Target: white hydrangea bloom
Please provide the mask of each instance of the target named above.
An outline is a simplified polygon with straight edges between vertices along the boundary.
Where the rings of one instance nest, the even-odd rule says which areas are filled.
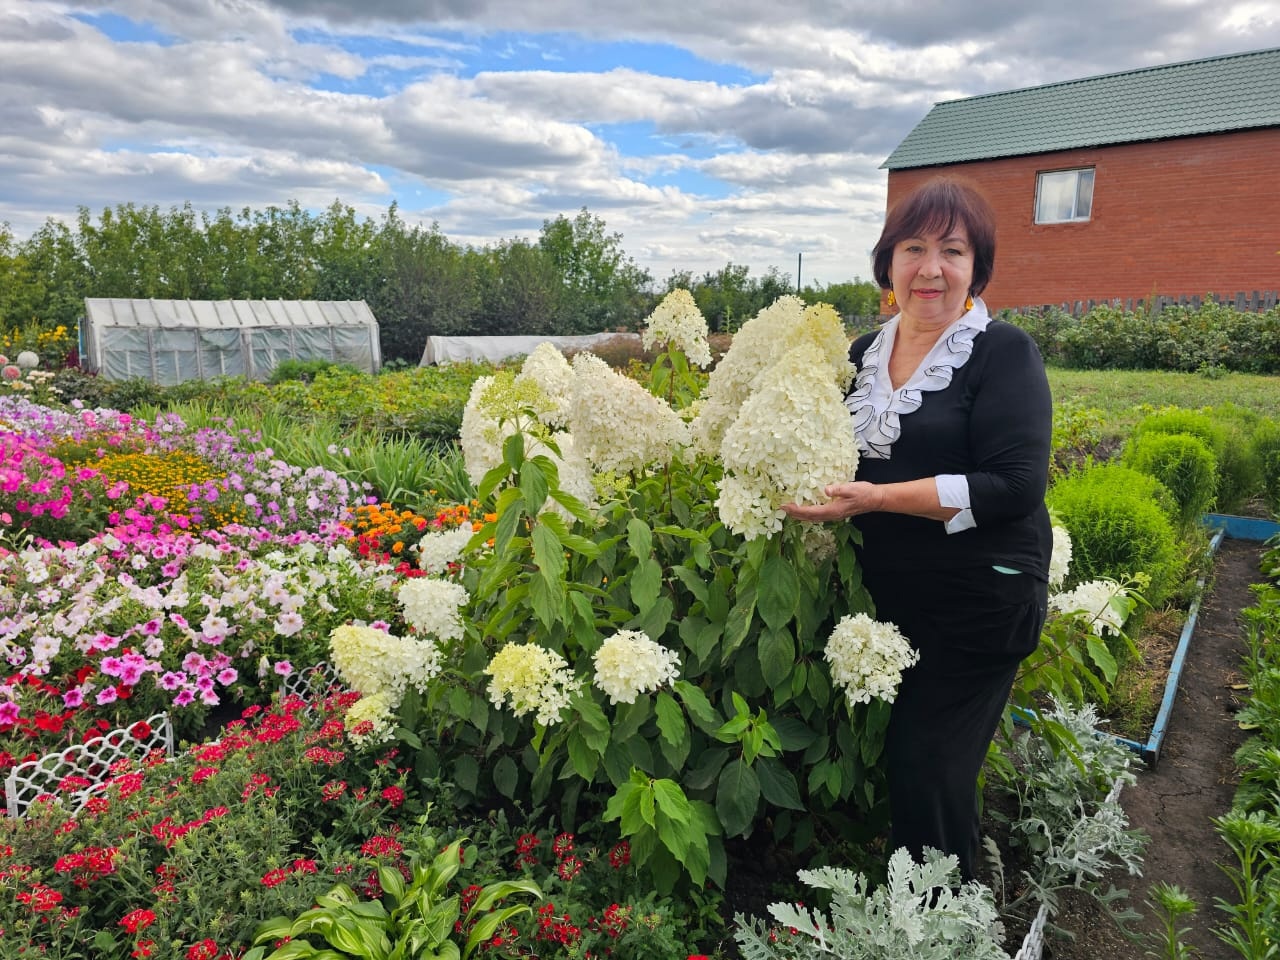
[[[677,679],[679,675],[679,658],[677,653],[650,639],[645,632],[623,630],[606,639],[594,656],[595,673],[594,684],[608,695],[611,703],[633,703],[638,693],[649,693]]]
[[[741,405],[752,392],[756,378],[777,361],[792,342],[792,333],[803,317],[804,304],[797,296],[784,296],[749,320],[734,334],[730,347],[711,373],[703,396],[704,402],[692,424],[694,445],[699,452],[711,457],[718,455],[724,433],[736,418]]]
[[[1072,544],[1069,533],[1065,527],[1056,524],[1052,528],[1052,549],[1047,581],[1052,588],[1061,586],[1067,575],[1072,555]]]
[[[806,306],[792,340],[809,340],[817,346],[831,369],[833,377],[843,395],[851,384],[856,371],[849,357],[850,341],[838,312],[830,304],[819,303]]]
[[[405,580],[399,588],[398,596],[406,622],[421,633],[431,635],[442,641],[456,640],[463,636],[464,630],[460,611],[470,597],[461,583],[429,577],[416,577]]]
[[[725,474],[717,484],[718,492],[716,503],[721,522],[747,540],[770,536],[781,530],[785,514],[773,503],[773,498],[761,490],[758,483],[749,484],[730,474]]]
[[[458,563],[467,544],[475,534],[470,525],[450,529],[427,532],[416,546],[419,553],[418,567],[430,575],[441,575],[447,573],[450,565]]]
[[[827,644],[824,655],[830,666],[833,683],[843,689],[851,705],[869,702],[872,697],[893,703],[904,671],[919,661],[919,655],[894,624],[877,622],[865,614],[844,616],[836,626]]]
[[[572,366],[575,374],[570,411],[570,428],[576,451],[598,471],[626,473],[669,463],[678,449],[689,444],[688,426],[666,402],[652,395],[635,381],[618,373],[593,354],[583,352],[575,355]]]
[[[349,707],[344,718],[344,725],[351,739],[357,746],[366,747],[381,743],[389,739],[393,729],[392,714],[398,703],[394,702],[388,692],[382,691],[369,695],[363,696]]]
[[[555,403],[533,378],[519,379],[509,370],[494,375],[478,378],[474,383],[463,413],[460,435],[465,468],[473,483],[479,484],[488,471],[502,463],[502,449],[505,439],[519,430],[526,434],[526,452],[532,448],[533,442],[551,433],[542,418],[555,417],[557,408]]]
[[[507,643],[492,659],[483,672],[491,678],[488,688],[489,698],[494,705],[500,707],[507,701],[517,718],[534,711],[537,724],[548,726],[558,721],[562,710],[569,705],[571,696],[580,688],[580,682],[561,656],[534,643],[523,644]]]
[[[420,690],[425,690],[427,683],[440,672],[439,652],[434,643],[427,639],[401,638],[372,627],[349,624],[337,627],[330,633],[330,659],[340,676],[347,685],[367,696],[382,692],[387,694],[393,707],[399,703],[405,689],[411,685]]]
[[[757,389],[742,405],[737,418],[726,432],[720,453],[727,477],[734,476],[742,489],[731,494],[734,486],[721,482],[720,517],[730,529],[744,536],[762,526],[771,533],[781,528],[781,503],[817,503],[825,501],[824,486],[852,479],[859,461],[851,420],[843,402],[843,394],[816,344],[805,340],[789,350],[761,379]],[[739,511],[741,506],[760,511],[757,523],[743,524]]]
[[[1078,615],[1087,619],[1091,630],[1100,638],[1108,633],[1119,635],[1127,615],[1123,601],[1128,595],[1121,585],[1112,580],[1098,579],[1081,584],[1070,591],[1049,596],[1049,608],[1065,615]]]
[[[525,360],[516,380],[533,380],[550,401],[551,409],[540,416],[543,422],[555,427],[564,427],[567,423],[573,375],[573,370],[563,353],[550,342],[543,342],[536,347]]]
[[[706,368],[711,362],[707,324],[690,291],[680,288],[672,291],[663,299],[648,318],[642,334],[642,345],[647,349],[669,345],[682,351],[690,362],[701,368]]]

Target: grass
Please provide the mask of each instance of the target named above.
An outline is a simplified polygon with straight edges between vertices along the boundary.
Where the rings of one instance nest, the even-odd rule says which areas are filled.
[[[1108,436],[1125,436],[1149,408],[1170,405],[1193,409],[1205,406],[1231,402],[1267,417],[1280,420],[1280,377],[1238,373],[1229,373],[1212,377],[1199,374],[1161,371],[1128,371],[1114,370],[1086,371],[1049,368],[1048,376],[1055,403],[1073,400],[1102,411],[1105,417],[1104,430]]]

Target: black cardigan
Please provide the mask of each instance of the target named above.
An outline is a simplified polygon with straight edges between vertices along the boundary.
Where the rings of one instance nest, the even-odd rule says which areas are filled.
[[[890,513],[870,513],[853,518],[863,537],[862,566],[875,571],[954,570],[982,566],[1002,565],[1046,580],[1053,538],[1044,501],[1051,449],[1052,402],[1042,360],[1034,341],[1017,326],[994,320],[973,341],[973,353],[944,390],[923,393],[920,408],[900,418],[901,434],[892,446],[889,460],[860,458],[855,479],[881,483],[908,481],[943,474],[966,475],[976,527],[949,535],[941,521]],[[860,337],[851,344],[850,359],[858,366],[875,333]]]

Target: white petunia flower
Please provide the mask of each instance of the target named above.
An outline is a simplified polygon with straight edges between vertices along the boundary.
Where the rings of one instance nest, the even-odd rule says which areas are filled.
[[[661,347],[669,345],[683,352],[690,362],[701,368],[705,368],[711,364],[711,354],[707,339],[708,330],[706,321],[689,291],[684,289],[676,289],[667,294],[648,318],[642,334],[642,345],[646,350],[652,348],[655,344]]]
[[[874,697],[890,703],[894,701],[904,671],[919,661],[919,654],[893,623],[877,622],[865,614],[844,616],[836,626],[827,644],[824,657],[830,663],[832,682],[843,689],[850,704],[865,703]]]
[[[1069,533],[1065,527],[1055,524],[1052,528],[1052,550],[1048,573],[1048,582],[1051,587],[1060,587],[1067,576],[1072,555],[1072,543]]]
[[[1050,596],[1049,608],[1063,614],[1081,616],[1088,620],[1089,626],[1094,634],[1101,637],[1109,633],[1119,635],[1127,616],[1127,592],[1121,585],[1112,580],[1098,579],[1081,584],[1071,591]]]
[[[674,681],[679,675],[679,658],[677,653],[650,639],[644,632],[623,630],[606,639],[594,656],[595,671],[594,684],[608,695],[611,703],[633,703],[638,693],[648,693]]]
[[[737,417],[725,434],[720,455],[727,474],[720,486],[720,517],[730,529],[746,537],[778,531],[784,515],[779,506],[785,502],[816,503],[825,501],[824,486],[853,479],[859,459],[851,422],[841,391],[816,344],[805,340],[793,348],[761,378],[758,389],[743,404]],[[742,507],[757,511],[755,521],[743,521]],[[737,484],[726,483],[732,476]]]
[[[536,711],[536,722],[546,727],[558,721],[562,710],[569,705],[571,696],[580,688],[580,682],[561,656],[534,643],[523,644],[507,643],[491,660],[483,672],[492,678],[488,686],[489,698],[494,705],[500,707],[508,700],[513,713],[518,717]]]
[[[570,428],[576,451],[599,472],[627,473],[669,463],[678,449],[689,444],[688,426],[666,402],[652,395],[635,381],[618,373],[597,356],[583,352],[574,356],[573,365],[575,376],[570,407]]]
[[[399,588],[398,597],[406,621],[421,633],[430,634],[442,641],[454,640],[462,637],[464,632],[460,609],[470,597],[462,585],[451,581],[429,577],[417,577],[405,580]]]
[[[447,573],[450,565],[458,563],[467,544],[475,534],[470,525],[450,529],[426,533],[418,543],[419,559],[418,566],[429,575],[442,575]]]

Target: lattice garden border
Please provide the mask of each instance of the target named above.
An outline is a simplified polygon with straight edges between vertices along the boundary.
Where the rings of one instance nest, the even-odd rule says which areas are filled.
[[[10,817],[21,817],[30,805],[44,796],[55,796],[73,812],[77,811],[95,794],[110,775],[110,767],[120,759],[144,757],[157,750],[163,750],[167,758],[174,754],[173,728],[168,713],[161,712],[125,727],[109,731],[91,742],[71,745],[12,767],[5,781],[6,810]],[[59,787],[71,776],[85,778],[89,785],[63,791]]]
[[[308,711],[314,709],[312,703],[323,700],[336,686],[341,688],[342,684],[335,667],[323,661],[312,666],[296,671],[285,677],[281,685],[281,697],[298,696],[303,700]]]

